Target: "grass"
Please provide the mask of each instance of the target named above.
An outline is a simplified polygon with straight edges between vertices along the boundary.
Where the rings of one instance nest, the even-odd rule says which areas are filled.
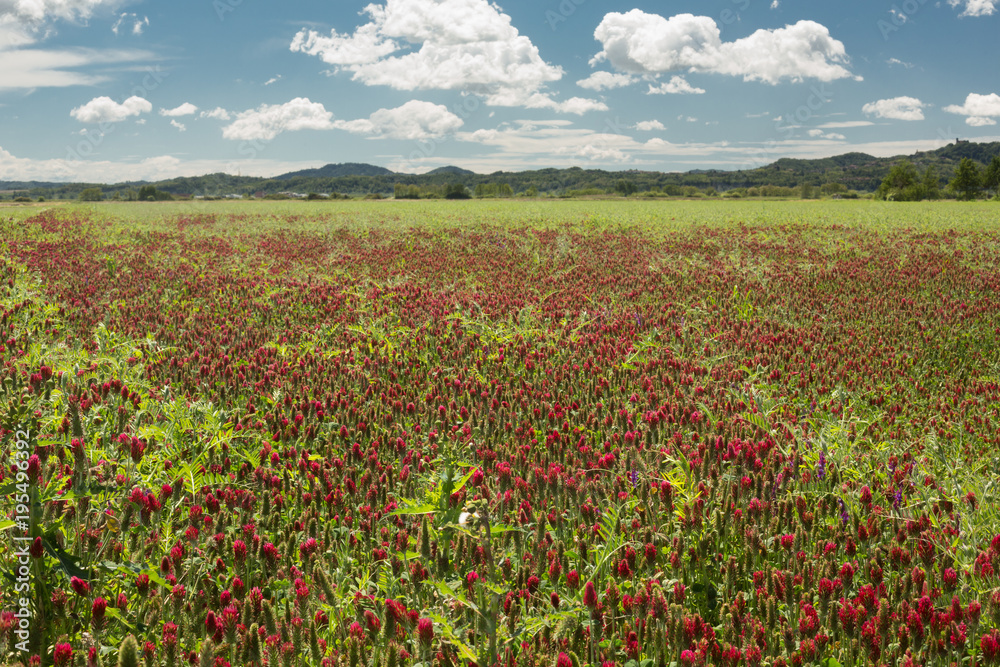
[[[53,206],[67,213],[84,213],[148,229],[179,216],[210,215],[241,218],[248,215],[265,224],[261,229],[305,229],[315,222],[336,226],[393,228],[444,225],[476,226],[481,224],[552,229],[564,226],[592,230],[638,227],[651,234],[663,234],[697,225],[718,226],[750,225],[810,227],[842,226],[874,230],[907,229],[930,231],[944,229],[989,231],[1000,227],[996,202],[959,202],[951,201],[899,203],[858,200],[773,201],[633,200],[580,201],[576,200],[471,200],[467,201],[411,200],[356,201],[241,201],[129,203],[125,202],[36,204],[2,208],[0,220],[17,221]]]

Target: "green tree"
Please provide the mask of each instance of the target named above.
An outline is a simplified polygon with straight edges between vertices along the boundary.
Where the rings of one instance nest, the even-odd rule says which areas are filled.
[[[139,201],[166,201],[173,200],[173,196],[166,192],[158,190],[155,186],[151,185],[140,186],[137,196]]]
[[[78,199],[81,201],[93,202],[94,201],[101,201],[103,198],[103,194],[100,188],[86,188],[80,192]]]
[[[935,170],[932,166],[928,165],[924,174],[921,185],[923,198],[928,199],[940,199],[940,185],[938,176]]]
[[[959,199],[968,201],[974,199],[982,186],[983,179],[977,164],[968,158],[963,158],[956,170],[954,179],[950,182],[949,187],[955,192]]]
[[[469,191],[463,183],[451,183],[446,186],[444,195],[446,199],[468,199],[472,196]]]
[[[633,181],[626,179],[619,179],[615,185],[615,190],[624,196],[628,196],[634,194],[638,189],[636,185]]]
[[[420,191],[417,185],[396,183],[394,187],[394,197],[397,199],[418,199],[420,196]]]
[[[987,167],[983,177],[983,186],[988,189],[993,190],[996,196],[1000,198],[1000,155],[994,157]]]
[[[905,201],[912,200],[913,196],[919,193],[914,191],[918,183],[918,177],[916,169],[912,163],[907,160],[904,160],[898,164],[894,165],[875,193],[876,198],[891,201]]]

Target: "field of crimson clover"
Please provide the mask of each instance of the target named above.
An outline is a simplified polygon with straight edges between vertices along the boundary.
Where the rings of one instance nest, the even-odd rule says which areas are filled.
[[[8,662],[27,665],[396,666],[979,665],[1000,665],[1000,226],[995,207],[761,204],[721,209],[695,203],[355,203],[287,207],[60,207],[0,217],[0,415],[4,536],[15,536],[14,500],[23,490],[30,509],[31,633],[28,653],[16,650],[13,540],[3,538],[0,647]],[[19,485],[12,449],[17,428],[31,432],[27,483]]]

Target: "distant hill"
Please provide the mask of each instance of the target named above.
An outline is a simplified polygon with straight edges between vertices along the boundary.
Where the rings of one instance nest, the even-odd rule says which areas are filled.
[[[455,166],[443,166],[427,172],[428,175],[433,175],[446,174],[468,176],[475,175],[475,172]]]
[[[40,189],[47,189],[65,187],[67,183],[59,182],[29,181],[4,181],[0,180],[0,192],[19,191],[26,191]],[[100,187],[100,184],[90,184],[80,183],[79,185],[83,187]],[[137,188],[147,183],[143,182],[133,183]]]
[[[392,195],[397,185],[413,185],[426,192],[442,191],[449,184],[460,183],[474,191],[477,185],[491,186],[508,185],[515,194],[534,188],[539,194],[598,193],[613,191],[621,179],[631,182],[640,193],[654,189],[678,195],[681,188],[715,189],[720,192],[743,188],[815,186],[837,184],[858,192],[874,192],[895,164],[905,159],[911,161],[921,173],[931,167],[943,187],[950,181],[961,159],[970,158],[983,165],[1000,153],[1000,142],[978,143],[957,140],[947,146],[906,156],[880,158],[858,152],[818,159],[782,158],[771,164],[753,169],[732,171],[703,169],[671,173],[633,170],[616,172],[576,167],[565,169],[547,168],[533,171],[480,174],[454,166],[442,167],[421,175],[395,173],[383,167],[360,163],[330,164],[320,168],[297,171],[270,178],[240,176],[222,173],[172,179],[151,183],[159,190],[180,196],[214,196],[295,193],[336,193],[356,196],[370,194]],[[94,184],[0,181],[0,197],[10,199],[16,193],[34,197],[73,199],[86,187],[101,187],[107,197],[129,198],[144,182],[103,185]]]
[[[321,168],[304,170],[288,173],[273,177],[273,180],[289,180],[299,178],[334,178],[350,176],[382,176],[393,175],[392,171],[386,168],[364,163],[345,163],[341,164],[328,164]]]

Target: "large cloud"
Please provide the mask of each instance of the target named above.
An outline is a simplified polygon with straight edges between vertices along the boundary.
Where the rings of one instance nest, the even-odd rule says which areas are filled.
[[[284,131],[313,130],[325,130],[334,128],[333,113],[326,110],[322,104],[312,102],[307,98],[296,98],[286,103],[278,105],[262,105],[258,108],[242,112],[237,115],[237,120],[223,129],[223,138],[235,140],[271,140]]]
[[[122,0],[0,0],[0,17],[13,17],[20,21],[42,22],[47,20],[58,19],[74,21],[88,19],[97,11],[101,9],[112,9],[122,4]]]
[[[453,133],[463,125],[463,119],[448,110],[445,106],[417,100],[412,100],[400,107],[392,109],[379,109],[368,118],[349,121],[335,121],[334,127],[356,133],[396,139],[413,140],[444,136]]]
[[[325,63],[353,73],[353,79],[372,86],[381,85],[400,90],[458,90],[483,95],[489,105],[545,108],[572,113],[608,108],[602,103],[578,98],[564,102],[556,102],[544,90],[547,84],[560,80],[564,73],[561,67],[549,65],[540,57],[537,47],[511,24],[510,18],[487,0],[386,0],[384,5],[370,4],[364,10],[371,19],[351,34],[332,31],[328,36],[304,28],[293,38],[290,50],[320,57]]]
[[[668,18],[634,9],[626,13],[608,13],[596,29],[595,37],[604,47],[592,60],[591,64],[606,61],[619,70],[635,74],[658,74],[681,71],[724,74],[774,84],[784,80],[799,81],[806,79],[828,81],[853,77],[846,67],[848,60],[843,43],[832,38],[826,27],[813,21],[804,21],[774,30],[759,30],[748,36],[731,42],[722,42],[719,26],[711,17],[680,14]]]
[[[967,96],[964,105],[950,105],[943,108],[947,112],[967,116],[966,123],[971,126],[987,126],[996,124],[995,118],[1000,117],[1000,95],[994,93],[986,95],[972,93]]]
[[[924,120],[923,107],[928,106],[916,98],[903,96],[899,97],[879,100],[871,103],[865,104],[862,109],[865,114],[882,118],[909,121],[915,121]]]
[[[106,74],[90,74],[73,70],[88,66],[104,64],[117,65],[152,59],[152,53],[133,50],[108,50],[89,48],[69,48],[51,49],[27,48],[51,34],[51,22],[58,20],[84,22],[100,10],[110,10],[123,3],[118,0],[0,0],[0,90],[27,89],[81,85],[95,85],[109,80]]]
[[[961,16],[974,16],[972,17],[991,15],[995,12],[999,0],[948,0],[948,4],[953,7],[964,6]]]
[[[87,103],[72,110],[70,115],[83,123],[95,124],[100,123],[111,123],[123,121],[130,117],[150,112],[153,104],[143,98],[134,95],[120,104],[108,97],[102,96],[93,99]]]

